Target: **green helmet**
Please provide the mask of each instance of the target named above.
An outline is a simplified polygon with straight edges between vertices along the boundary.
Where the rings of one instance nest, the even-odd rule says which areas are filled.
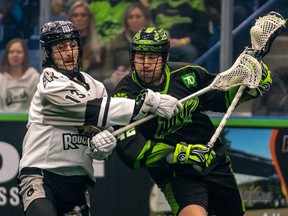
[[[167,33],[164,29],[160,28],[148,27],[150,28],[143,28],[136,33],[132,40],[131,47],[131,51],[137,52],[160,52],[164,55],[165,59],[167,58],[170,46],[170,42],[169,42]]]
[[[168,36],[165,30],[161,28],[147,27],[149,28],[143,28],[138,31],[133,38],[132,41],[130,48],[130,63],[132,71],[136,71],[135,66],[135,53],[138,52],[154,52],[158,53],[162,56],[163,62],[163,67],[164,69],[164,65],[167,63],[168,55],[169,55],[170,43],[168,39]],[[137,72],[136,75],[137,77]]]

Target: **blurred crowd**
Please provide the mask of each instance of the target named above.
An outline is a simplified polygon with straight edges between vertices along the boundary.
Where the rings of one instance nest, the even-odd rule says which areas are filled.
[[[83,63],[82,70],[88,73],[98,80],[104,83],[110,94],[121,79],[130,72],[129,45],[134,34],[143,27],[153,26],[165,28],[170,38],[171,50],[169,61],[187,62],[192,63],[216,43],[220,40],[221,0],[180,0],[176,1],[170,0],[165,1],[151,0],[79,0],[50,0],[50,20],[71,20],[80,31],[83,48]],[[11,84],[8,89],[0,93],[0,111],[8,111],[7,98],[11,97],[13,87],[21,84],[27,69],[26,65],[21,67],[23,77],[14,78],[12,74],[12,59],[10,63],[11,40],[17,38],[27,47],[29,53],[23,52],[23,60],[40,62],[39,39],[40,0],[0,0],[0,56],[2,60],[0,68],[0,83],[4,83],[2,78],[10,74]],[[235,28],[268,0],[234,0],[234,9],[233,28]],[[219,68],[219,56],[215,56],[215,61],[210,61],[211,68]],[[242,50],[250,42],[244,39],[236,45]],[[41,66],[27,64],[36,71],[42,72]],[[23,90],[21,94],[28,98],[27,91]],[[31,80],[36,78],[30,75]],[[6,103],[6,109],[2,105]],[[33,57],[30,53],[34,51]],[[37,85],[31,81],[35,85],[32,89]]]

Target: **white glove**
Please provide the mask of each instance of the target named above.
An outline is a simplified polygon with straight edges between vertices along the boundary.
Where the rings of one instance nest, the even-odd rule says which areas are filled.
[[[133,119],[133,120],[137,120],[142,118],[146,116],[149,112],[157,115],[158,116],[166,118],[171,118],[174,113],[178,112],[181,108],[182,110],[182,104],[175,98],[166,94],[161,94],[158,92],[153,92],[152,90],[148,89],[147,89],[145,93],[142,95],[142,99],[144,100],[141,108],[138,114]]]
[[[113,152],[113,151],[116,146],[117,139],[111,134],[112,133],[114,129],[110,126],[109,128],[109,130],[105,130],[102,131],[95,135],[90,141],[88,145],[88,149],[86,150],[86,154],[92,159],[99,160],[103,160],[110,156]],[[112,128],[113,130],[112,131],[111,130],[110,128]]]

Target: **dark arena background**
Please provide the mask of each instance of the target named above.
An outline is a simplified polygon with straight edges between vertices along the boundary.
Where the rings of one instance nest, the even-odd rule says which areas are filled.
[[[285,174],[287,170],[287,155],[288,131],[285,127],[288,123],[288,119],[283,118],[273,119],[265,117],[260,118],[244,117],[233,117],[228,120],[227,125],[222,136],[228,147],[228,153],[232,161],[235,173],[243,199],[247,209],[247,216],[277,215],[278,214],[284,216],[287,211],[287,206],[285,193],[281,188],[281,183],[280,179],[286,179],[277,173],[274,166],[276,160],[281,162],[278,168]],[[170,210],[162,194],[158,190],[153,187],[153,183],[144,169],[134,170],[126,167],[120,160],[115,153],[109,159],[103,162],[99,162],[95,161],[94,165],[96,177],[96,184],[94,188],[90,188],[91,196],[91,207],[92,215],[110,216],[117,215],[150,216],[163,215],[171,215]],[[27,114],[0,114],[0,215],[16,216],[21,215],[20,208],[20,202],[17,195],[18,189],[16,184],[16,180],[18,172],[18,165],[21,154],[21,149],[22,141],[26,131]],[[212,117],[216,126],[220,121],[222,117]],[[273,156],[272,152],[277,152],[278,159]]]

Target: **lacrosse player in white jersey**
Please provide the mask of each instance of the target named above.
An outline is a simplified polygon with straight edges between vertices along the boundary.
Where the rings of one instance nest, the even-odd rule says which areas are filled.
[[[139,99],[135,100],[123,98],[111,98],[107,96],[106,90],[101,82],[95,80],[86,73],[81,72],[82,52],[79,32],[70,21],[54,21],[44,24],[41,30],[40,41],[44,56],[43,65],[44,69],[41,75],[29,112],[28,130],[23,142],[23,150],[20,162],[18,179],[20,196],[24,215],[31,216],[90,215],[87,185],[94,185],[95,181],[92,164],[92,159],[102,160],[108,157],[116,146],[116,139],[111,133],[111,125],[127,125],[133,120],[137,120],[144,117],[150,112],[162,117],[169,118],[183,106],[176,98],[166,95],[161,95],[150,90],[146,90]],[[88,145],[97,146],[97,151],[89,151]]]

